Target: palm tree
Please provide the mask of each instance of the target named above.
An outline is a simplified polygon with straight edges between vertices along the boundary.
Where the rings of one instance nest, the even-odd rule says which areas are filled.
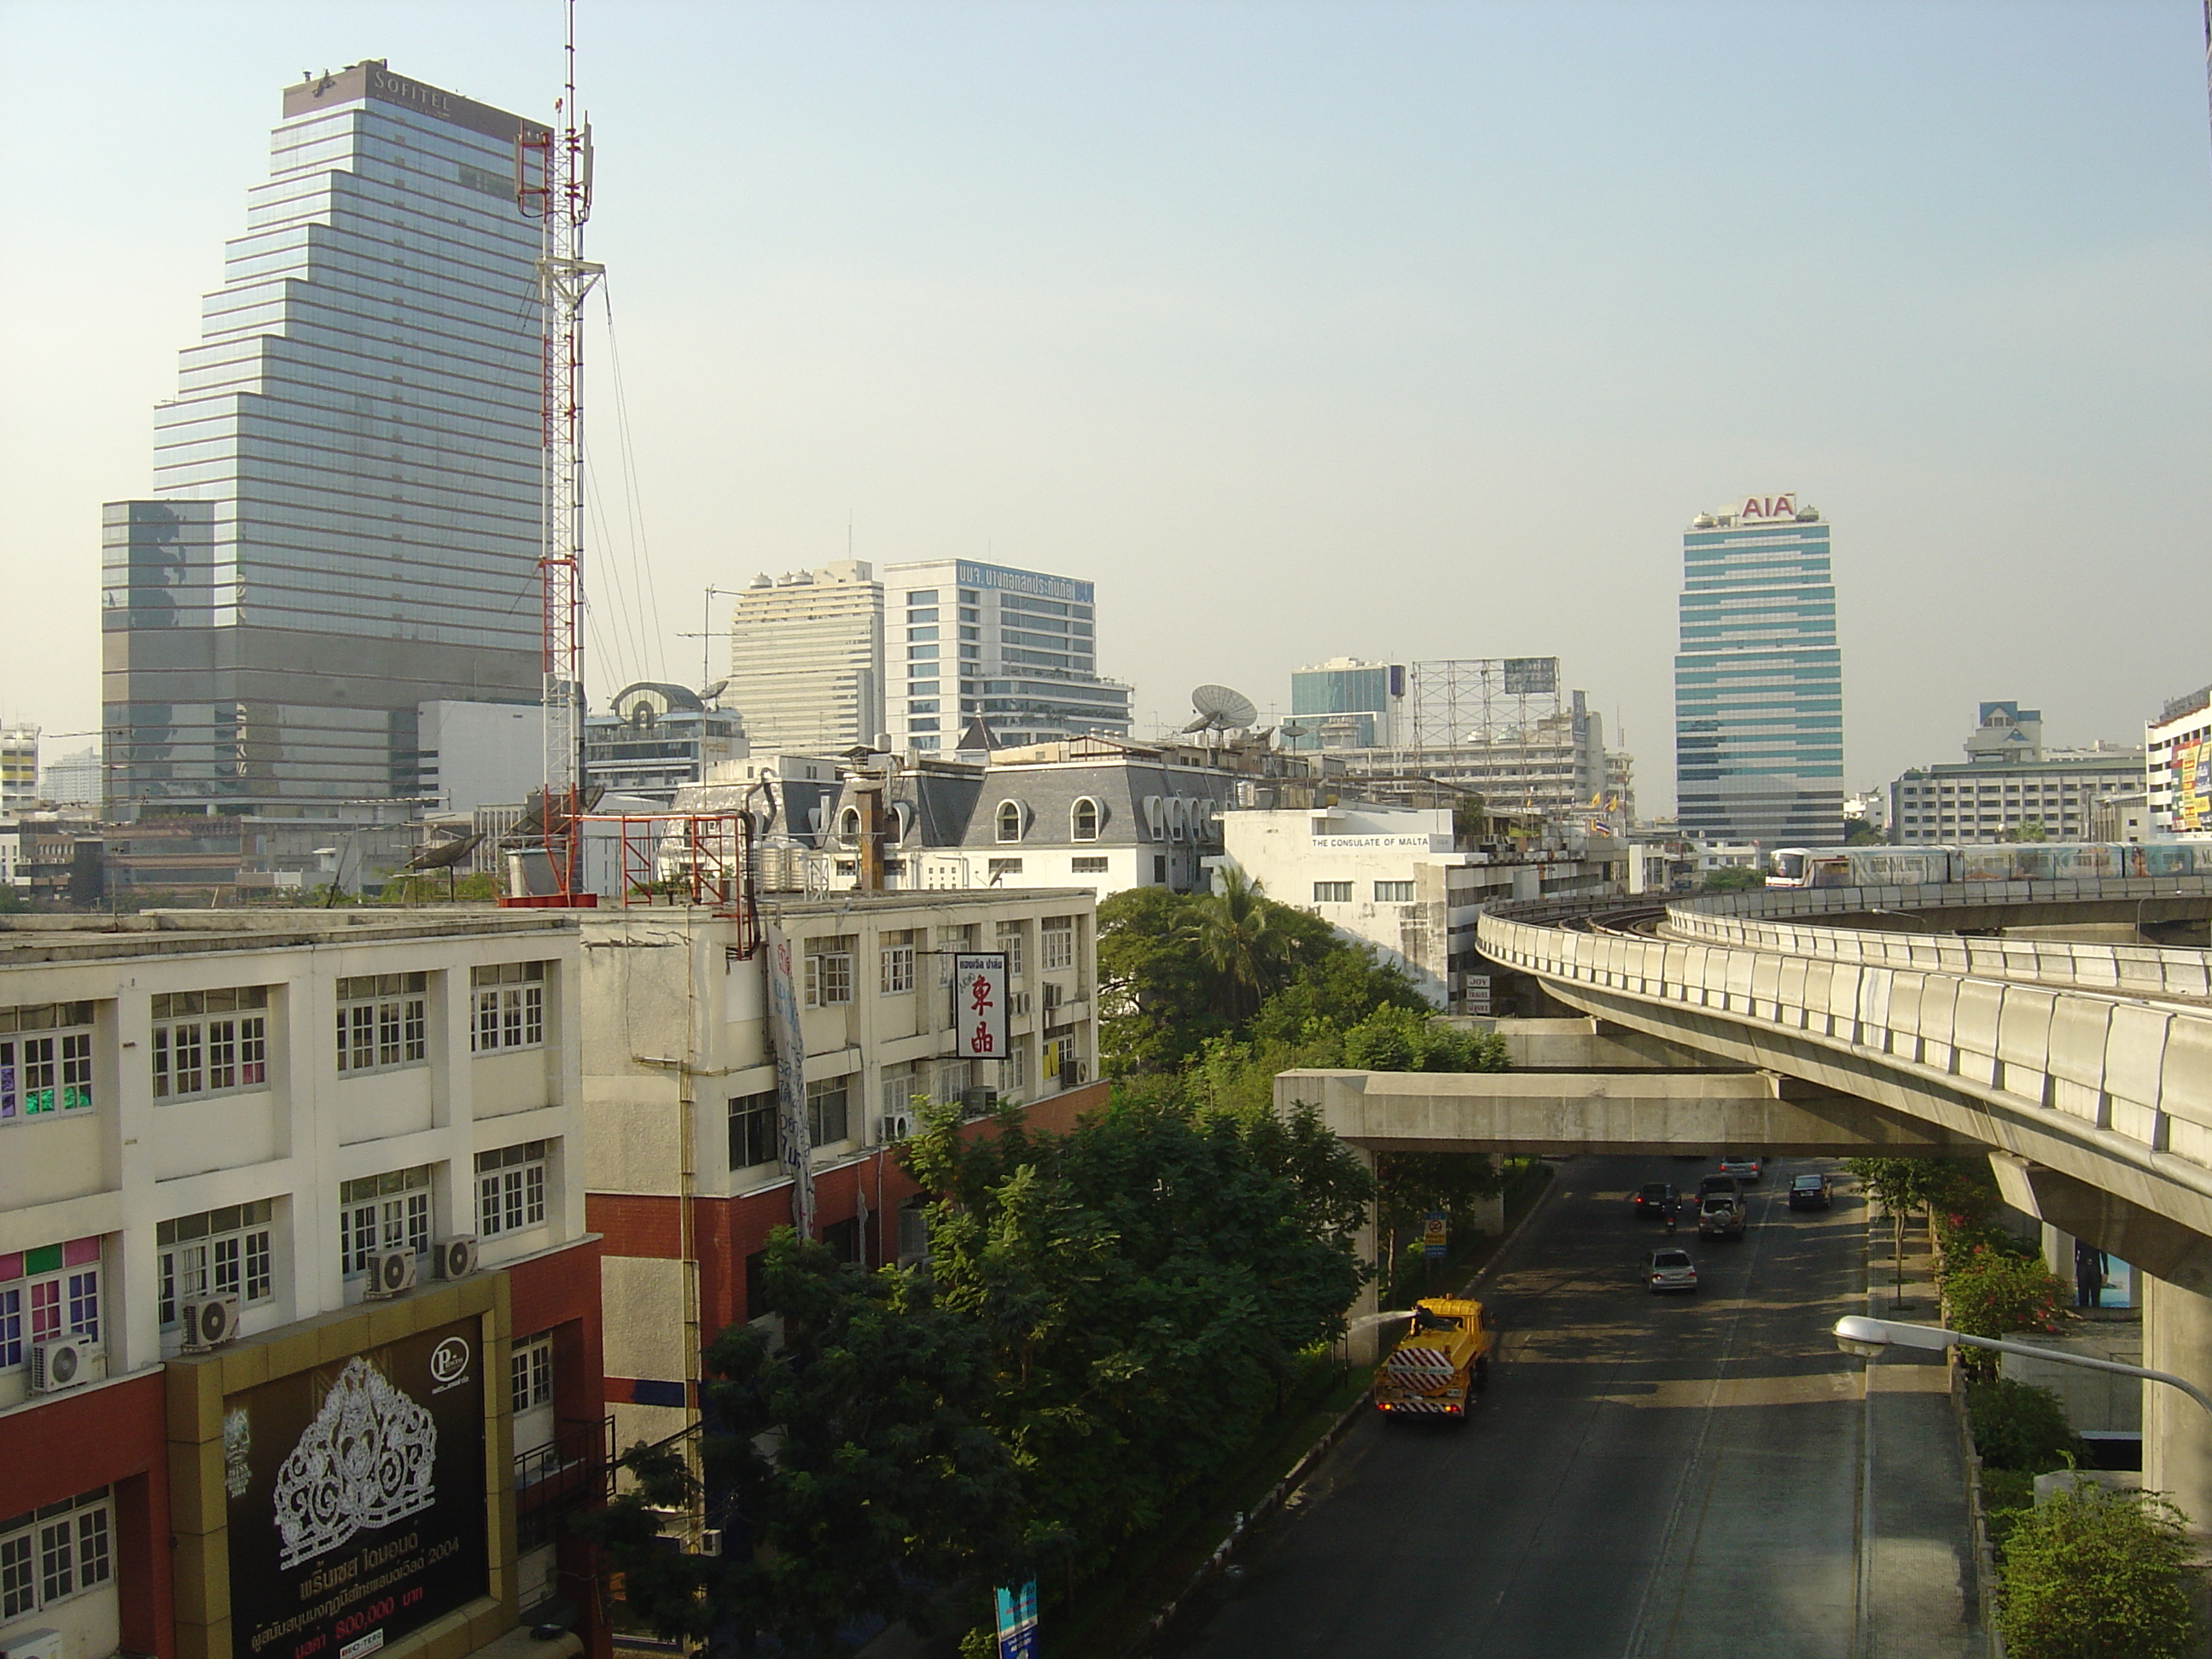
[[[1242,1021],[1254,1013],[1278,979],[1291,942],[1276,921],[1276,907],[1266,897],[1262,885],[1232,865],[1221,867],[1219,890],[1202,897],[1187,936],[1190,946],[1215,975],[1214,1010],[1233,1021]]]

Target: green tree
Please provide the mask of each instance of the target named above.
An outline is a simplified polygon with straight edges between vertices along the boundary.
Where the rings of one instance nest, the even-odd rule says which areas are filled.
[[[1233,1024],[1248,1019],[1271,992],[1287,980],[1294,946],[1292,933],[1277,916],[1285,908],[1267,900],[1261,884],[1231,865],[1218,872],[1218,891],[1200,897],[1188,932],[1190,946],[1212,974],[1212,1011]]]
[[[1901,1292],[1904,1283],[1902,1255],[1907,1213],[1928,1202],[1933,1194],[1944,1189],[1949,1176],[1940,1159],[1860,1158],[1844,1159],[1844,1168],[1859,1182],[1863,1191],[1887,1212],[1893,1225],[1894,1267],[1898,1289]]]
[[[2011,1659],[2179,1659],[2196,1653],[2199,1631],[2190,1594],[2197,1577],[2180,1511],[2155,1495],[2106,1491],[2090,1486],[2056,1493],[2015,1519],[2003,1545],[1997,1626]]]
[[[1728,866],[1707,871],[1699,890],[1709,892],[1723,892],[1763,887],[1765,878],[1761,872],[1751,868]]]
[[[1207,1040],[1228,1032],[1230,1021],[1212,1010],[1211,973],[1187,944],[1197,898],[1154,885],[1126,890],[1099,904],[1097,916],[1101,1065],[1109,1077],[1174,1072],[1199,1053]]]
[[[1844,843],[1848,846],[1882,845],[1887,842],[1881,830],[1863,817],[1850,821]]]
[[[778,1350],[756,1325],[725,1330],[706,1352],[711,1431],[701,1440],[699,1485],[671,1449],[635,1448],[623,1460],[637,1485],[579,1524],[624,1574],[630,1607],[664,1636],[699,1641],[732,1632],[769,1636],[787,1655],[845,1653],[837,1632],[870,1614],[930,1628],[947,1615],[941,1591],[965,1579],[999,1583],[1029,1568],[1053,1540],[1023,1534],[1023,1482],[1008,1449],[987,1425],[994,1358],[986,1332],[970,1318],[938,1306],[922,1277],[890,1268],[867,1273],[785,1229],[771,1236],[763,1280],[769,1308],[782,1316],[784,1343]],[[702,1487],[710,1517],[737,1546],[714,1558],[668,1550],[655,1507],[686,1507]]]
[[[2057,1312],[2065,1296],[2064,1287],[2038,1259],[1979,1243],[1947,1252],[1941,1283],[1944,1316],[1950,1328],[1968,1334],[1997,1339],[2016,1331],[2056,1331]],[[1996,1370],[1996,1355],[1986,1350],[1962,1349],[1960,1363],[1971,1375],[1992,1376]]]
[[[2079,1460],[2081,1447],[2057,1395],[2051,1390],[2001,1376],[1967,1386],[1966,1406],[1977,1452],[1989,1467],[2042,1474],[2064,1467]]]
[[[985,1331],[994,1353],[993,1424],[1026,1477],[1031,1535],[1073,1539],[1081,1561],[1095,1566],[1127,1534],[1158,1519],[1179,1494],[1240,1451],[1273,1408],[1303,1352],[1344,1330],[1344,1313],[1361,1279],[1351,1237],[1373,1189],[1365,1169],[1306,1111],[1253,1121],[1123,1098],[1065,1137],[1033,1134],[1009,1115],[994,1137],[963,1139],[946,1114],[932,1115],[902,1157],[932,1194],[931,1271],[939,1301]]]

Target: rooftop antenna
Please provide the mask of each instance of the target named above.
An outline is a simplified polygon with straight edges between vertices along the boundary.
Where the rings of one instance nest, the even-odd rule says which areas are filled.
[[[574,902],[581,888],[580,832],[584,696],[581,628],[585,477],[582,450],[583,309],[605,268],[583,258],[584,227],[591,210],[593,149],[588,119],[580,120],[575,88],[575,3],[566,0],[565,90],[555,110],[559,130],[525,125],[516,140],[515,189],[519,210],[540,223],[541,246],[537,263],[543,338],[541,546],[545,854],[551,866],[551,890],[538,902],[558,905]]]

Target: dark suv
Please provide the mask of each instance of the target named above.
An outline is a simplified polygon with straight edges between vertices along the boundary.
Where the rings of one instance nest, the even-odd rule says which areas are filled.
[[[1700,1203],[1708,1197],[1717,1194],[1728,1196],[1741,1204],[1744,1196],[1741,1184],[1735,1176],[1725,1174],[1711,1174],[1701,1178],[1698,1188],[1698,1197]]]
[[[1632,1201],[1636,1216],[1639,1219],[1662,1218],[1679,1201],[1678,1190],[1669,1182],[1647,1182],[1634,1194]]]
[[[1826,1177],[1820,1173],[1800,1175],[1793,1178],[1788,1192],[1788,1205],[1790,1209],[1826,1209],[1831,1207],[1832,1200]]]

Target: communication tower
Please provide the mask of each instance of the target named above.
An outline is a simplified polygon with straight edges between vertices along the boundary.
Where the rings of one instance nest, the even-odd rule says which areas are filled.
[[[542,820],[552,890],[538,901],[562,903],[582,891],[580,861],[581,756],[584,721],[582,636],[585,469],[582,452],[584,305],[605,268],[583,258],[584,229],[592,205],[592,149],[589,119],[580,118],[575,91],[574,2],[568,0],[565,93],[556,106],[556,127],[526,127],[517,138],[515,182],[518,207],[541,227],[541,247],[537,266],[542,317],[543,445],[540,570],[543,608],[544,804]]]

